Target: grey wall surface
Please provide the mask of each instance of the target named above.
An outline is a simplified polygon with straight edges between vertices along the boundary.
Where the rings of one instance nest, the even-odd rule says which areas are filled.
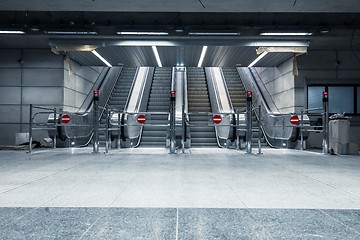
[[[360,84],[360,51],[339,50],[337,51],[333,51],[311,51],[306,55],[298,57],[298,64],[299,74],[295,79],[296,85],[303,87],[297,89],[296,95],[302,96],[298,98],[298,103],[307,106],[307,86],[314,84],[348,84],[352,85],[356,84]],[[360,144],[360,120],[358,116],[353,116],[351,119],[350,141]]]
[[[24,132],[28,132],[29,112],[29,108],[30,104],[36,104],[50,107],[62,105],[63,99],[63,93],[64,65],[62,56],[54,54],[48,50],[22,49],[24,50],[8,50],[2,49],[0,52],[0,90],[2,93],[0,97],[0,145],[14,145],[16,133]],[[42,133],[36,131],[36,135],[41,135]]]
[[[257,67],[255,68],[259,75],[265,87],[272,98],[279,111],[282,113],[287,113],[294,112],[297,107],[296,102],[296,90],[293,72],[293,63],[292,58],[277,67]]]
[[[313,84],[360,84],[360,52],[347,51],[343,51],[311,51],[306,55],[298,57],[298,64],[299,74],[295,80],[299,85],[303,86],[303,91],[306,92],[307,86]],[[302,104],[306,106],[307,100],[305,93]],[[354,55],[358,55],[358,58]]]
[[[87,96],[91,91],[97,79],[104,67],[94,67],[82,66],[75,62],[70,59],[68,60],[66,59],[64,63],[64,111],[77,111],[82,105],[84,101]]]
[[[102,69],[101,67],[84,67],[70,60],[64,61],[64,56],[55,54],[48,49],[0,49],[0,133],[0,145],[15,145],[17,133],[25,133],[29,132],[29,116],[30,104],[39,105],[51,108],[62,108],[68,111],[77,111],[81,106],[85,98],[90,91],[97,78]],[[34,131],[34,140],[40,140],[48,136],[47,131]],[[42,123],[46,122],[48,114],[37,116],[36,121]]]

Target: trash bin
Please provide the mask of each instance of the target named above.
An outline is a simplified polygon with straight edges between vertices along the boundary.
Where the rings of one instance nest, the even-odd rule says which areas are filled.
[[[335,115],[330,117],[329,126],[329,147],[332,153],[342,155],[349,154],[350,140],[350,122],[348,117],[346,117],[342,114],[337,114]]]

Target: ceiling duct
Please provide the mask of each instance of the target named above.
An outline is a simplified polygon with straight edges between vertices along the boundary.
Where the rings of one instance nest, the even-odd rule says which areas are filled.
[[[306,54],[307,52],[307,47],[260,47],[256,49],[256,53],[259,54],[261,54],[265,52],[268,53],[291,53]]]
[[[80,52],[90,52],[96,49],[97,49],[98,46],[90,45],[81,45],[77,46],[51,46],[51,50],[55,53],[58,54],[60,52],[67,52],[71,51]]]

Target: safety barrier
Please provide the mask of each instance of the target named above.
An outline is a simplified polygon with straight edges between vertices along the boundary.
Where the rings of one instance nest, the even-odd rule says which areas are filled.
[[[169,112],[138,112],[134,113],[126,112],[122,112],[117,109],[106,109],[107,116],[106,114],[106,120],[105,129],[98,129],[100,130],[104,130],[106,134],[105,149],[106,154],[111,147],[111,138],[112,132],[116,132],[117,139],[118,141],[116,145],[121,148],[120,140],[123,138],[124,131],[122,129],[123,127],[134,128],[134,131],[132,131],[130,138],[137,138],[138,142],[132,147],[136,147],[140,144],[142,129],[145,126],[163,126],[170,127],[170,120],[168,116],[168,122],[165,124],[155,124],[151,122],[151,117],[154,116],[164,115],[169,116]],[[124,119],[128,120],[125,123]],[[136,135],[137,133],[138,131],[139,135]]]
[[[188,127],[195,126],[201,126],[224,127],[229,127],[234,129],[236,142],[236,150],[241,150],[240,143],[240,137],[246,137],[246,145],[245,150],[247,154],[252,154],[252,144],[253,132],[259,132],[258,139],[258,154],[261,154],[261,139],[262,135],[261,134],[260,123],[258,127],[254,127],[247,122],[252,122],[252,113],[250,113],[256,109],[252,109],[249,112],[243,109],[235,109],[235,113],[231,112],[227,113],[221,112],[223,113],[205,112],[189,112],[187,116],[208,116],[208,120],[206,121],[194,123],[190,123],[186,121],[185,123]],[[223,121],[224,118],[227,121]]]
[[[30,104],[29,125],[29,153],[32,153],[33,131],[46,130],[49,136],[52,140],[52,147],[56,148],[57,140],[56,142],[57,137],[66,137],[70,139],[87,139],[85,146],[92,137],[94,125],[88,122],[88,118],[84,117],[93,113],[91,111],[82,113],[57,110],[57,108],[52,108]],[[34,113],[37,109],[42,111]],[[41,118],[41,122],[37,119]]]
[[[304,126],[301,120],[300,124],[300,144],[301,150],[304,150],[304,133],[309,132],[322,132],[323,134],[323,138],[322,147],[323,145],[322,151],[323,155],[328,153],[328,117],[328,113],[324,111],[321,113],[311,113],[312,111],[321,110],[325,110],[322,108],[312,108],[310,109],[301,109],[301,119],[306,115],[310,117],[321,117],[322,120],[321,123],[317,122],[316,125],[312,125]]]
[[[56,119],[57,109],[55,108],[51,108],[42,106],[38,106],[31,104],[30,104],[29,125],[29,153],[32,153],[33,132],[34,131],[40,130],[44,130],[48,131],[50,129],[54,129],[52,130],[56,131]],[[46,122],[42,122],[42,123],[36,121],[36,117],[42,115],[46,120]],[[49,114],[53,114],[54,118],[52,123],[48,123],[48,118]],[[54,137],[52,143],[52,147],[56,149],[56,137]],[[35,109],[41,110],[39,112],[35,113],[34,112]]]

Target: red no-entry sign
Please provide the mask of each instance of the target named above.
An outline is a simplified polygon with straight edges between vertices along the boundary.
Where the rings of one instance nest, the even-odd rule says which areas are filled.
[[[63,116],[62,114],[61,121],[64,125],[65,124],[69,123],[71,119],[69,115],[68,114],[64,114]]]
[[[144,124],[146,121],[146,116],[144,115],[139,115],[137,118],[137,122],[140,124]]]
[[[222,119],[220,115],[217,115],[213,116],[213,122],[214,124],[218,124],[221,123]]]
[[[294,125],[298,125],[300,121],[298,116],[296,115],[294,115],[290,117],[290,123]]]

